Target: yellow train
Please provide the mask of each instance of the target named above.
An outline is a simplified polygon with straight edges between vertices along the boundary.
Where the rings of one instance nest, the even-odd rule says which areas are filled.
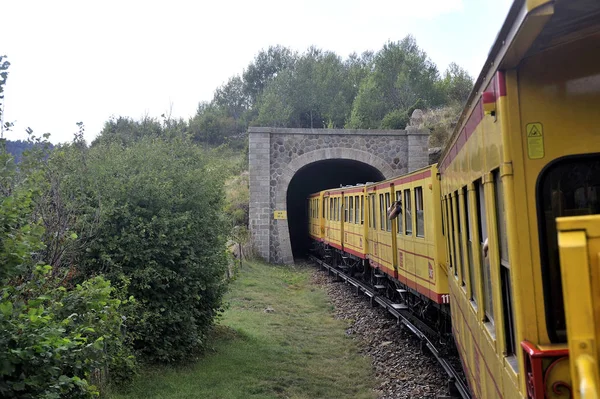
[[[355,273],[359,273],[442,329],[450,326],[474,398],[600,398],[599,362],[600,334],[600,0],[516,0],[512,6],[449,143],[437,164],[387,181],[321,191],[309,197],[309,228],[311,238],[320,244],[326,257]]]

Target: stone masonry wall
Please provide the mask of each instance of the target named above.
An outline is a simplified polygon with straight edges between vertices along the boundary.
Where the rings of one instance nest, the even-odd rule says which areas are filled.
[[[354,130],[332,129],[298,129],[264,128],[249,128],[250,215],[250,229],[254,245],[259,255],[269,262],[291,264],[293,260],[287,220],[275,220],[273,214],[275,210],[286,210],[286,197],[288,185],[296,172],[305,165],[326,159],[351,159],[368,164],[376,168],[387,178],[411,171],[426,166],[428,162],[427,140],[429,132],[410,127],[406,130]]]

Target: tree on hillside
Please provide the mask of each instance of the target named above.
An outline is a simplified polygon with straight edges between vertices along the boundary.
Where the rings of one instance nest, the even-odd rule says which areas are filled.
[[[258,115],[252,123],[261,125],[310,128],[339,127],[343,126],[349,115],[350,107],[356,91],[349,78],[348,67],[336,53],[322,51],[313,47],[299,58],[292,69],[287,69],[279,73],[267,86],[257,101]]]
[[[473,78],[469,75],[467,71],[455,63],[451,63],[448,67],[443,78],[440,83],[441,89],[445,96],[448,104],[456,104],[463,106],[467,100],[473,87]]]
[[[110,118],[105,124],[99,136],[92,142],[92,146],[102,143],[118,143],[123,146],[128,146],[144,138],[159,138],[169,140],[178,137],[185,137],[188,133],[188,124],[182,119],[172,119],[163,114],[163,121],[147,116],[139,120],[133,120],[132,118],[119,116]]]
[[[296,53],[289,49],[280,45],[275,46],[270,46],[266,51],[262,50],[248,66],[243,74],[244,90],[252,103],[255,103],[258,97],[263,91],[269,82],[273,80],[280,72],[289,68],[293,67],[297,57]]]
[[[192,137],[198,142],[205,143],[211,145],[221,145],[229,137],[235,136],[239,131],[237,123],[233,116],[229,115],[227,107],[217,105],[214,101],[209,103],[204,102],[199,104],[196,115],[190,120],[189,125]],[[241,130],[245,130],[244,126]]]
[[[238,75],[229,79],[229,81],[225,84],[216,89],[213,99],[213,103],[217,106],[222,108],[226,111],[227,115],[231,117],[235,120],[236,124],[240,124],[240,120],[251,105],[250,99],[244,89],[245,87],[244,82]]]
[[[355,99],[348,127],[357,128],[380,128],[382,121],[388,113],[399,113],[406,112],[419,101],[424,106],[437,106],[444,101],[437,84],[439,78],[437,67],[417,45],[415,40],[411,35],[398,42],[389,42],[375,55],[373,63],[373,71],[362,81],[358,94]]]

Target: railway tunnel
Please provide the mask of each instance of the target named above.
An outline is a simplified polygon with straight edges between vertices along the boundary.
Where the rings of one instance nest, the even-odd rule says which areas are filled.
[[[344,159],[329,159],[311,163],[299,169],[290,181],[287,191],[287,208],[289,233],[293,256],[296,261],[305,258],[310,246],[310,242],[308,234],[308,218],[306,200],[309,194],[329,188],[335,188],[344,185],[353,185],[368,182],[376,182],[384,179],[382,172],[370,165],[359,161]]]

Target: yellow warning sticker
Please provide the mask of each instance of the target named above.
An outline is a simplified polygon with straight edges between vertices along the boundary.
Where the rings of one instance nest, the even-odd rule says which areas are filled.
[[[286,220],[287,218],[287,211],[280,210],[274,212],[274,219],[279,220]]]
[[[541,123],[530,123],[526,125],[527,141],[528,157],[531,159],[540,159],[544,157],[544,144],[543,127]]]

